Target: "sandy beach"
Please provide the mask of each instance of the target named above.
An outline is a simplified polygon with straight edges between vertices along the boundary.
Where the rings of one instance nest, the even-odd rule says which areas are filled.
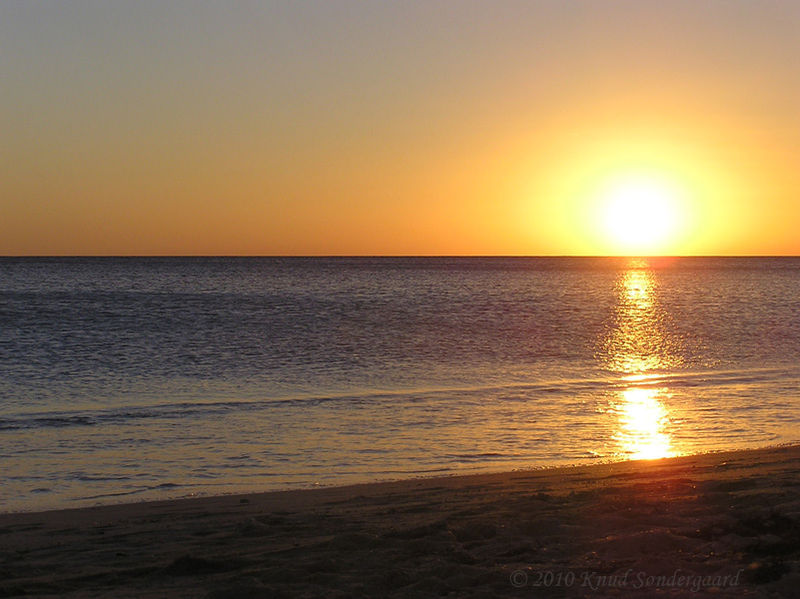
[[[214,497],[34,513],[0,515],[0,596],[83,597],[418,597],[693,597],[699,594],[752,597],[791,597],[800,586],[800,446],[782,447],[600,465],[404,481],[311,490]]]

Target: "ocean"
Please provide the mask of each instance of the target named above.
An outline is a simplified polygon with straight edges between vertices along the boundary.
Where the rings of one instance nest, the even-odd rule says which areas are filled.
[[[1,258],[0,263],[0,511],[35,510],[143,500],[293,488],[666,456],[794,442],[800,437],[800,258]]]

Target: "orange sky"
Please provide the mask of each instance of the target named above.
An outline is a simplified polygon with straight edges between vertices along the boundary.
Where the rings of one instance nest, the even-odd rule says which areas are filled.
[[[800,4],[793,2],[459,2],[149,3],[4,3],[0,5],[0,255],[149,254],[301,255],[462,254],[568,255],[631,253],[704,254],[800,254],[800,35]],[[659,244],[626,247],[604,223],[613,182],[646,173],[668,190],[676,227]]]

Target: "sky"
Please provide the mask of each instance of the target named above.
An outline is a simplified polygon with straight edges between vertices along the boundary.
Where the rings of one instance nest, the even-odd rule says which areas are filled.
[[[101,1],[95,2],[2,2],[0,10],[0,255],[606,255],[611,254],[800,255],[800,3],[789,1],[633,1],[363,2],[325,0],[298,2]]]

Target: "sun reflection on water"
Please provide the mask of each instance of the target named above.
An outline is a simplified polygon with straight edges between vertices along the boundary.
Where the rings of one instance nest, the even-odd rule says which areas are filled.
[[[621,391],[621,401],[617,408],[620,426],[616,439],[625,453],[632,459],[656,459],[675,455],[668,430],[669,423],[667,410],[662,400],[665,389],[632,387]]]
[[[622,274],[617,284],[617,302],[614,323],[604,341],[599,356],[605,367],[622,375],[620,380],[626,385],[612,401],[611,410],[617,417],[616,430],[613,437],[619,453],[633,459],[656,459],[680,454],[673,446],[668,400],[670,395],[668,389],[652,386],[660,377],[659,373],[680,364],[680,355],[664,331],[666,315],[658,302],[658,283],[655,272],[649,269],[646,262],[636,261]]]

